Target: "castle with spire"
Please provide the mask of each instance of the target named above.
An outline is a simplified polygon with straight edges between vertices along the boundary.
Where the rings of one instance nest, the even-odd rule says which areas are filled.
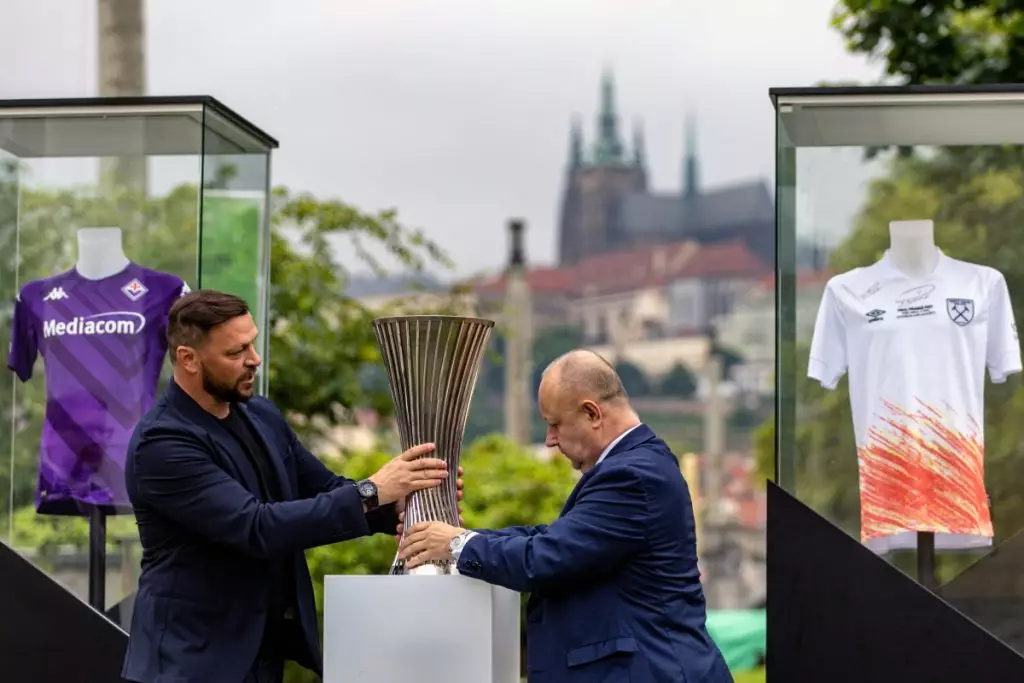
[[[685,125],[685,150],[682,161],[680,190],[675,193],[653,192],[649,183],[643,129],[639,123],[633,128],[632,150],[627,150],[621,138],[613,77],[607,70],[603,76],[594,143],[587,149],[580,119],[573,117],[569,153],[559,217],[559,265],[571,266],[590,256],[690,240],[703,244],[738,240],[767,265],[774,262],[774,209],[767,181],[746,182],[705,191],[700,185],[695,118],[688,115]]]

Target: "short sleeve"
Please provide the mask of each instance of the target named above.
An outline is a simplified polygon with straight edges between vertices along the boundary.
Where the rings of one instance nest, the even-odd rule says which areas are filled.
[[[811,343],[808,366],[808,377],[817,380],[827,389],[834,389],[847,368],[847,347],[845,322],[831,283],[826,287],[819,305]]]
[[[987,334],[986,363],[991,381],[995,383],[1003,383],[1008,375],[1022,371],[1021,353],[1012,305],[1005,278],[999,273],[989,293],[988,327]]]
[[[29,306],[19,294],[15,301],[11,336],[8,359],[8,368],[15,372],[21,381],[28,381],[32,376],[33,367],[38,351],[38,333],[34,315]]]

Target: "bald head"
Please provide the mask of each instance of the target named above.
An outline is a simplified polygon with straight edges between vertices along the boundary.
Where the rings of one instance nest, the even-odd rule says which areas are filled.
[[[638,424],[640,419],[629,404],[627,394],[616,371],[604,358],[590,350],[578,349],[556,358],[544,371],[538,394],[540,411],[547,424],[546,445],[557,448],[579,469],[585,471],[595,464],[606,447],[626,430]]]
[[[589,400],[598,403],[625,401],[628,397],[621,380],[611,364],[598,354],[588,349],[577,349],[562,355],[551,362],[544,373],[557,385],[559,393],[574,400]]]

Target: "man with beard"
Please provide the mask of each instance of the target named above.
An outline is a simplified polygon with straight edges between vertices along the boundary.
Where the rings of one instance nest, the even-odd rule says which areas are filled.
[[[531,595],[527,607],[527,666],[529,683],[560,683],[564,681],[632,681],[636,683],[729,683],[733,682],[722,655],[706,630],[706,606],[698,569],[694,517],[688,488],[671,449],[638,417],[614,368],[591,350],[571,351],[550,364],[542,376],[538,394],[540,412],[547,424],[546,446],[559,449],[582,475],[559,515],[551,524],[471,531],[435,522],[416,524],[406,534],[400,554],[409,569],[431,560],[454,559],[461,574]]]
[[[165,393],[136,427],[126,458],[126,484],[137,522],[143,551],[142,568],[122,676],[138,683],[233,681],[251,683],[280,683],[286,658],[321,674],[322,664],[313,592],[303,550],[376,533],[393,533],[408,493],[441,484],[447,476],[445,461],[427,456],[433,444],[418,445],[387,463],[368,479],[356,482],[334,474],[306,449],[275,406],[266,398],[254,396],[254,377],[262,361],[256,350],[257,329],[245,301],[230,294],[203,289],[181,297],[169,311],[166,335],[174,375]]]

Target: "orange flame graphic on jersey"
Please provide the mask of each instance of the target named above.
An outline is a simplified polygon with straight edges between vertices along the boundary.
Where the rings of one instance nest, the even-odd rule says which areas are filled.
[[[970,433],[962,433],[948,427],[956,419],[919,400],[919,409],[912,412],[886,402],[887,416],[869,430],[867,446],[859,448],[861,499],[861,541],[906,531],[925,531],[992,536],[993,532],[984,480],[983,460],[984,444],[976,421],[969,419]]]

